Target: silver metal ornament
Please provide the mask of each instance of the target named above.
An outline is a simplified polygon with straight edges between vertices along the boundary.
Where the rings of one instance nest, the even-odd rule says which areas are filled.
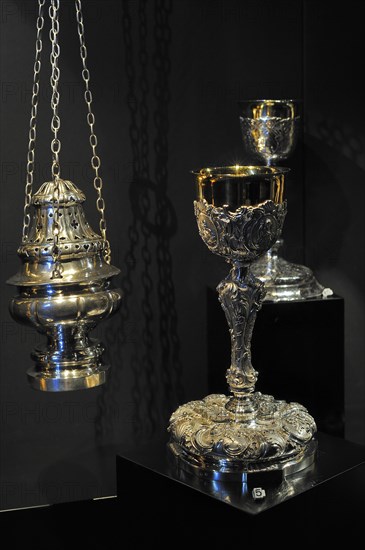
[[[82,205],[86,197],[75,184],[61,178],[60,158],[61,142],[59,136],[61,123],[58,111],[60,96],[58,89],[60,74],[58,63],[60,48],[58,41],[60,0],[50,0],[47,11],[50,19],[51,67],[51,128],[53,136],[51,143],[52,162],[51,166],[52,180],[43,184],[37,192],[33,194],[38,105],[40,88],[39,81],[43,46],[42,37],[45,14],[45,0],[38,0],[37,31],[27,164],[22,243],[18,250],[22,263],[20,271],[7,282],[18,287],[18,295],[10,301],[10,312],[16,321],[32,326],[47,337],[46,345],[36,348],[31,355],[35,363],[28,371],[28,379],[33,388],[46,391],[65,391],[91,388],[105,383],[109,367],[103,360],[104,346],[97,340],[89,337],[89,333],[102,320],[114,313],[120,305],[121,291],[111,287],[111,279],[120,272],[110,264],[111,252],[106,232],[105,203],[102,192],[103,182],[100,173],[101,160],[97,153],[97,139],[94,128],[95,118],[92,109],[92,95],[89,85],[90,75],[86,62],[87,58],[81,0],[75,0],[76,17],[82,65],[82,78],[85,84],[84,96],[87,108],[87,121],[90,133],[91,165],[94,172],[93,185],[97,195],[96,206],[100,216],[99,225],[99,234],[93,231],[86,219]]]
[[[300,101],[291,99],[253,99],[239,101],[240,122],[243,143],[245,151],[268,166],[272,166],[290,157],[296,146],[300,129]],[[266,291],[265,300],[278,302],[308,299],[331,295],[332,291],[323,287],[316,279],[311,269],[305,266],[291,263],[280,256],[278,252],[283,243],[283,239],[278,239],[271,249],[266,252],[263,256],[253,263],[251,269],[255,276],[264,282]]]
[[[55,278],[53,257],[54,181],[44,183],[31,199],[34,209],[29,228],[28,242],[21,245],[17,251],[22,263],[20,271],[7,282],[18,287],[19,294],[10,301],[10,312],[16,321],[33,327],[47,336],[47,344],[43,347],[38,347],[31,353],[36,365],[28,370],[28,380],[34,388],[47,391],[63,391],[90,388],[104,383],[109,367],[101,361],[104,348],[100,342],[89,337],[89,332],[102,320],[110,316],[120,306],[121,290],[111,288],[111,280],[120,270],[106,263],[104,256],[104,240],[89,226],[82,205],[86,196],[70,181],[58,180],[59,194],[58,218],[59,232],[58,258],[62,269],[62,277]]]
[[[265,295],[264,285],[250,271],[251,265],[271,247],[280,236],[286,213],[286,203],[283,197],[285,176],[289,169],[274,167],[244,166],[227,166],[216,168],[207,168],[194,172],[197,190],[197,199],[194,204],[199,234],[210,251],[222,257],[231,264],[230,272],[217,288],[219,300],[225,313],[231,338],[231,362],[226,374],[231,395],[210,395],[201,400],[182,405],[172,414],[169,425],[170,439],[169,445],[182,467],[205,478],[220,479],[225,477],[242,480],[242,473],[281,470],[284,475],[304,468],[314,461],[316,446],[316,425],[314,420],[303,406],[297,403],[288,403],[254,391],[258,375],[251,363],[251,339],[256,317]]]

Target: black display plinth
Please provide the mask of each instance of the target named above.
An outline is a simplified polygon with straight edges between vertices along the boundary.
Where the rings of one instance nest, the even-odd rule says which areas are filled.
[[[325,528],[325,522],[340,517],[344,526],[347,520],[355,519],[365,504],[365,448],[325,434],[320,433],[318,455],[314,467],[280,481],[262,476],[249,478],[248,483],[209,481],[185,473],[171,457],[166,436],[157,436],[144,447],[122,450],[117,459],[117,485],[119,506],[124,507],[128,506],[130,518],[139,517],[145,529],[163,524],[175,531],[178,538],[193,532],[200,542],[220,542],[225,540],[238,541],[242,535],[242,541],[271,536],[284,538],[297,528],[303,528],[302,537],[315,535],[312,529],[321,525]],[[266,499],[255,500],[251,492],[256,486],[266,490]],[[270,535],[264,528],[274,526],[278,531]],[[134,488],[130,492],[131,482]]]
[[[230,547],[255,543],[256,547],[296,545],[304,542],[316,547],[320,542],[326,547],[346,537],[347,545],[358,545],[363,531],[363,517],[365,502],[365,448],[325,434],[319,434],[319,451],[315,467],[276,486],[274,479],[269,486],[264,479],[251,479],[248,484],[213,482],[205,483],[199,478],[187,475],[176,466],[167,448],[168,435],[165,429],[147,438],[140,432],[137,444],[125,443],[120,445],[116,461],[118,498],[51,505],[47,507],[0,513],[2,536],[11,538],[13,545],[41,549],[51,546],[57,550],[70,547],[77,534],[85,548],[139,548],[138,544],[143,543],[161,548],[174,548],[178,543],[188,548],[196,548],[198,544],[205,548],[217,548],[218,543]],[[267,492],[266,501],[254,501],[251,495],[257,481]]]
[[[324,298],[290,302],[264,302],[257,316],[252,339],[252,362],[259,375],[256,389],[280,399],[299,402],[305,406],[316,420],[319,430],[332,435],[343,436],[344,430],[344,299],[338,296]],[[230,362],[230,341],[227,323],[215,289],[207,288],[207,338],[208,360],[208,393],[228,393],[225,374]]]

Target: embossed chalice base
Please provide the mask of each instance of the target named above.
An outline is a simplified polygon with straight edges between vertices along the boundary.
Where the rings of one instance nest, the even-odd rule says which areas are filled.
[[[254,391],[258,375],[251,364],[251,337],[257,313],[261,306],[265,292],[263,283],[250,272],[250,265],[270,248],[280,235],[286,212],[286,204],[283,197],[285,175],[289,169],[276,167],[235,166],[203,169],[195,173],[198,199],[194,204],[200,236],[211,251],[225,258],[232,266],[228,275],[217,287],[219,299],[226,316],[231,337],[231,364],[226,374],[231,396],[211,395],[200,401],[194,401],[181,406],[171,415],[169,427],[170,437],[169,447],[182,465],[203,477],[216,477],[242,478],[242,473],[281,470],[288,474],[306,467],[314,460],[316,448],[316,426],[314,420],[303,406],[297,403],[288,403]]]
[[[231,398],[224,395],[209,395],[202,400],[188,403],[178,408],[173,414],[170,420],[170,429],[171,435],[170,448],[188,470],[204,477],[217,479],[216,472],[220,473],[220,478],[242,478],[242,473],[252,473],[282,470],[285,475],[290,475],[309,466],[314,461],[317,446],[314,421],[305,408],[299,404],[276,400],[271,396],[255,392],[250,396],[250,405],[254,410],[249,414],[232,413],[226,408]]]

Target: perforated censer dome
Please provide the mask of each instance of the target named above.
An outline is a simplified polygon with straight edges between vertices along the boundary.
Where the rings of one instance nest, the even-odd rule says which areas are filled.
[[[60,50],[57,39],[59,27],[58,18],[59,0],[51,0],[49,10],[51,24],[50,37],[51,41],[52,129],[54,136],[51,144],[52,156],[52,180],[42,184],[38,191],[33,194],[34,157],[42,45],[41,35],[44,24],[43,11],[45,0],[39,0],[35,66],[29,140],[22,243],[17,252],[23,263],[18,273],[8,280],[9,284],[17,286],[19,294],[10,301],[10,311],[15,320],[34,327],[47,337],[47,343],[33,350],[32,357],[35,363],[28,371],[28,379],[34,388],[47,391],[66,391],[95,387],[105,382],[109,367],[103,361],[104,346],[98,341],[90,338],[88,334],[99,322],[112,314],[120,306],[121,290],[111,288],[111,280],[120,270],[110,264],[110,246],[106,237],[105,204],[102,195],[103,184],[99,171],[101,163],[96,151],[97,140],[94,130],[95,118],[91,110],[92,96],[89,87],[89,73],[86,66],[86,50],[80,0],[75,2],[83,70],[82,75],[85,82],[85,94],[92,152],[91,164],[95,174],[94,185],[97,195],[97,208],[100,214],[99,234],[92,229],[86,219],[82,204],[85,200],[85,195],[73,182],[61,179],[59,159],[60,143],[58,136],[60,125],[58,113],[59,94],[58,85],[60,73],[57,62]]]

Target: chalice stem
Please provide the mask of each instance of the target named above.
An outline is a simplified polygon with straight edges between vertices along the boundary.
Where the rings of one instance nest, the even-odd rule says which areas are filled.
[[[253,411],[253,404],[250,396],[254,391],[258,375],[251,364],[251,339],[257,312],[261,307],[265,292],[263,284],[250,272],[250,268],[235,261],[228,276],[218,285],[219,300],[225,313],[231,338],[231,364],[226,374],[228,384],[233,395],[227,404],[227,408],[236,413],[248,413]]]

